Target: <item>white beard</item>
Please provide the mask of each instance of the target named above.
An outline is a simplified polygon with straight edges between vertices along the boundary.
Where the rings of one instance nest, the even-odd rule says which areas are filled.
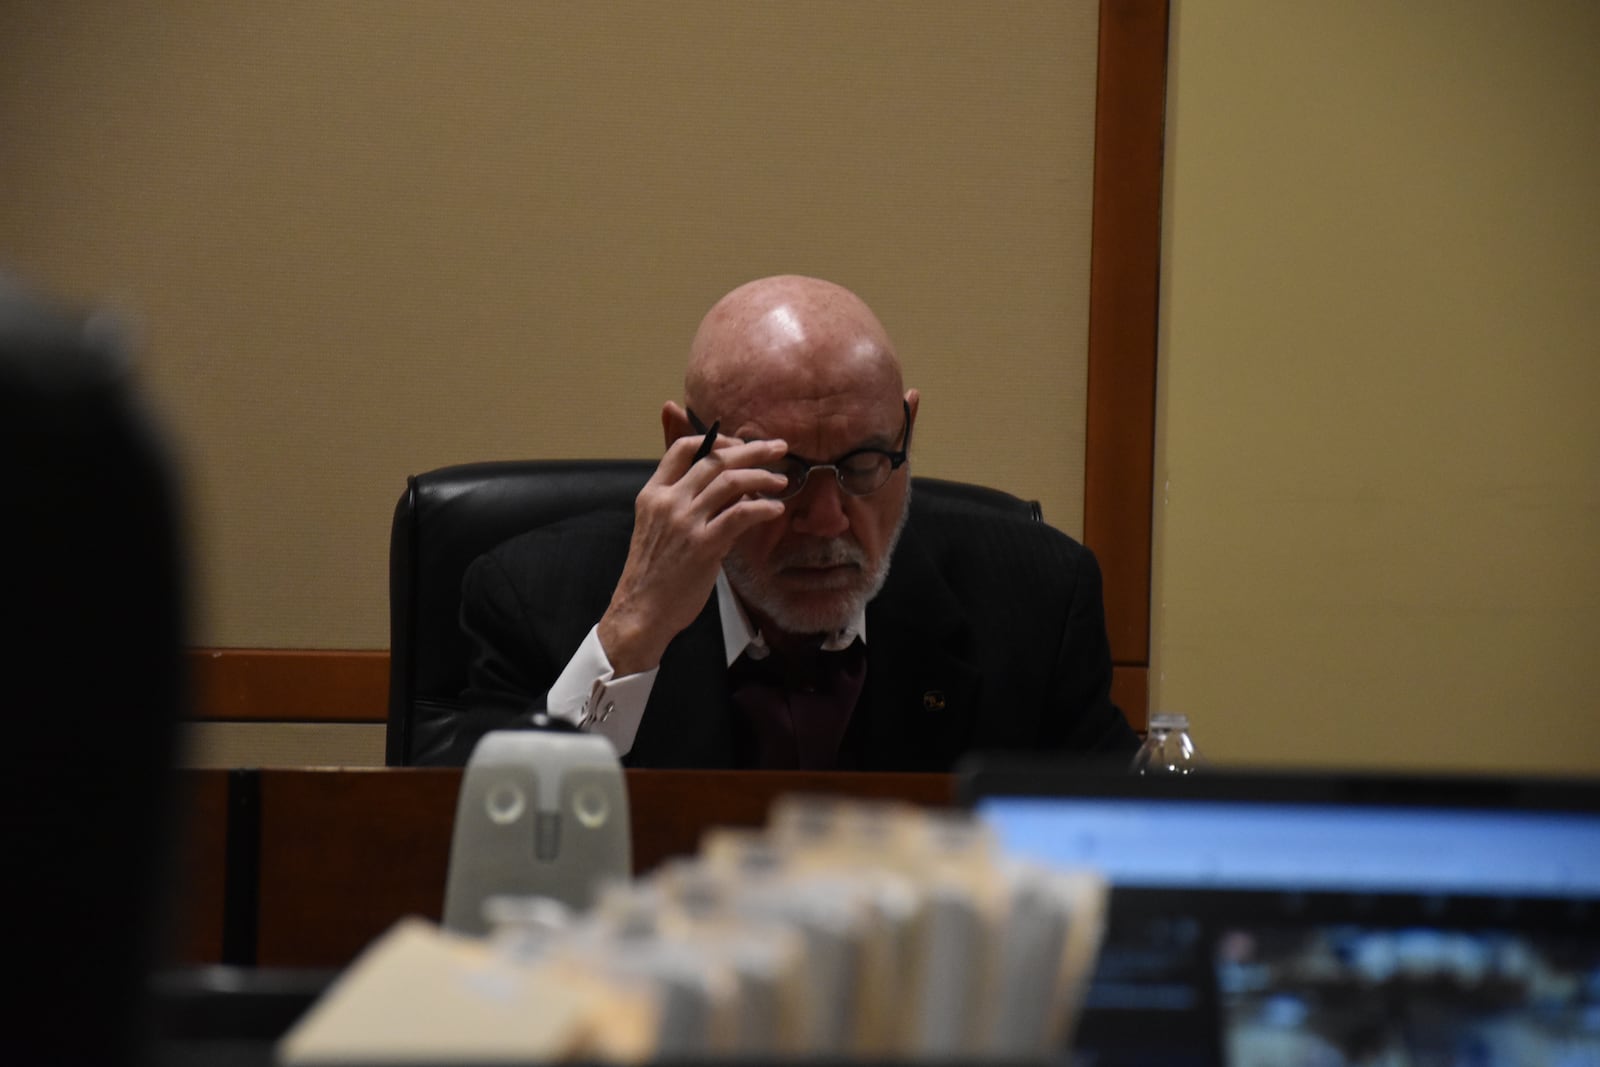
[[[881,590],[887,578],[892,557],[909,513],[909,493],[893,532],[877,565],[870,568],[860,545],[846,537],[815,540],[769,557],[764,570],[756,570],[734,549],[722,562],[731,586],[746,605],[765,617],[783,632],[791,635],[836,633],[850,625]],[[855,563],[860,569],[838,584],[821,587],[834,594],[821,603],[794,602],[772,577],[787,566],[823,566]]]

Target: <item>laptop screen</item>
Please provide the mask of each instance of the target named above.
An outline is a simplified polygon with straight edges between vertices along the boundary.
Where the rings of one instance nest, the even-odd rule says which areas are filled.
[[[1561,811],[1508,811],[1417,806],[1121,798],[1003,797],[983,798],[976,807],[1008,852],[1053,864],[1096,868],[1117,887],[1454,894],[1513,897],[1600,898],[1600,815]]]
[[[1013,855],[1103,872],[1113,890],[1108,930],[1079,1031],[1079,1054],[1104,1062],[1242,1065],[1313,1063],[1600,1063],[1600,783],[1386,775],[1209,773],[1176,780],[1089,773],[1033,763],[971,768],[961,781],[967,799]]]

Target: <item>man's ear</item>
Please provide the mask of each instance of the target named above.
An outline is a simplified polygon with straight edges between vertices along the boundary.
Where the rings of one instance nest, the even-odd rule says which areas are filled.
[[[679,438],[693,434],[693,430],[684,407],[675,402],[667,401],[662,407],[661,417],[664,440],[664,446],[669,446]]]
[[[917,389],[913,388],[906,391],[904,398],[910,413],[910,428],[914,429],[916,423],[919,407],[920,395]],[[906,436],[911,437],[909,428]]]

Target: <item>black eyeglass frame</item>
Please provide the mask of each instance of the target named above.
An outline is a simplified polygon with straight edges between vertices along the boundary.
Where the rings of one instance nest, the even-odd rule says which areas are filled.
[[[893,450],[870,446],[854,449],[826,463],[814,462],[793,453],[787,454],[781,462],[785,465],[798,468],[798,478],[788,473],[792,488],[774,497],[781,500],[791,499],[803,492],[811,472],[818,469],[831,469],[842,492],[861,498],[879,490],[908,459],[911,425],[909,402],[902,399],[904,419],[901,448]],[[845,464],[854,457],[869,454],[885,457],[889,463],[889,472],[881,482],[869,489],[857,492],[845,484]],[[686,413],[692,428],[699,434],[708,434],[709,430],[691,409],[686,408]]]

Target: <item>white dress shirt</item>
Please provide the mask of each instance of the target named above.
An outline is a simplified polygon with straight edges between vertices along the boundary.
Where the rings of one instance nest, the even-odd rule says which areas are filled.
[[[546,713],[566,720],[586,731],[600,734],[612,742],[620,756],[630,752],[659,668],[617,677],[599,639],[596,626],[592,628],[548,693]],[[725,573],[719,572],[715,588],[724,641],[726,665],[731,666],[740,656],[748,653],[752,659],[764,659],[771,651],[731,588]],[[864,607],[847,627],[823,640],[822,649],[830,651],[846,649],[855,639],[866,640]]]

